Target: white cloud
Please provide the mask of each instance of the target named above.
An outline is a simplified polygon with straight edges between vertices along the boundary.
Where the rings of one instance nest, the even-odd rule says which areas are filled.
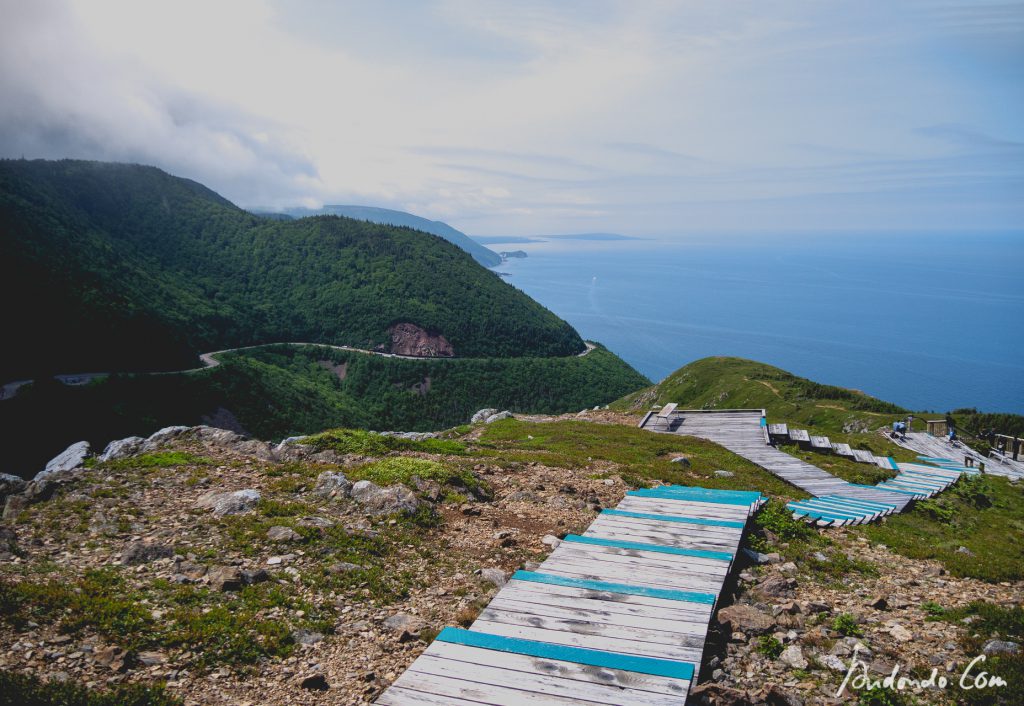
[[[764,226],[819,227],[871,213],[872,194],[883,192],[872,228],[909,223],[970,226],[983,207],[985,223],[1019,224],[1022,200],[1005,196],[1024,180],[1020,151],[988,149],[989,143],[1022,143],[1020,76],[1024,52],[1003,29],[1024,17],[1020,3],[993,9],[920,3],[894,5],[796,2],[646,2],[512,3],[449,0],[435,3],[289,3],[266,0],[18,2],[1,0],[5,21],[0,30],[0,153],[12,156],[71,156],[148,162],[202,181],[245,206],[340,201],[405,208],[478,233],[601,229],[639,233],[742,226],[744,203]],[[916,194],[902,213],[890,195],[910,189]],[[943,195],[926,197],[938,182]]]

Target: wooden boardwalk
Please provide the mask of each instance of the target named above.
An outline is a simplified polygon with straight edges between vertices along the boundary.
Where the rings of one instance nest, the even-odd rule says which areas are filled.
[[[671,428],[671,433],[689,435],[707,439],[723,446],[814,496],[841,496],[855,500],[892,506],[895,511],[901,511],[910,500],[906,495],[887,490],[851,484],[817,467],[770,446],[768,442],[768,429],[763,410],[742,410],[698,411],[687,410],[677,412],[677,421]],[[650,428],[646,417],[640,424],[641,428]]]
[[[966,461],[967,457],[973,459],[975,465],[984,461],[986,473],[1003,476],[1013,479],[1024,478],[1024,463],[1007,458],[1003,459],[986,458],[959,442],[957,447],[952,446],[947,439],[938,437],[922,432],[910,432],[905,435],[905,439],[894,439],[894,443],[921,454],[921,458],[930,462],[946,462],[955,463],[957,458]]]
[[[684,702],[700,666],[707,631],[718,597],[739,546],[748,519],[765,500],[759,493],[670,486],[629,492],[616,509],[603,511],[583,535],[567,535],[536,571],[517,571],[467,630],[446,627],[420,657],[376,701],[390,706],[488,704],[625,704],[677,706]]]

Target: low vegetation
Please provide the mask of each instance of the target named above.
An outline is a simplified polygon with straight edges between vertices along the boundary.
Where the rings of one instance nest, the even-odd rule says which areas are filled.
[[[90,689],[70,681],[44,681],[30,675],[0,670],[0,706],[181,706],[183,702],[170,694],[160,685],[123,684],[104,689]]]
[[[963,478],[951,488],[929,500],[916,503],[903,513],[889,517],[883,522],[862,526],[854,530],[872,540],[886,545],[900,554],[915,559],[937,559],[954,575],[979,578],[988,581],[1021,580],[1024,576],[1024,486],[1010,483],[1006,478],[982,475],[972,478]]]

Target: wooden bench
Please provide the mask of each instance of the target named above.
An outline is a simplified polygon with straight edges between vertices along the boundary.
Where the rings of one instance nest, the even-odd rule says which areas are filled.
[[[656,427],[659,419],[664,422],[666,430],[671,430],[672,422],[672,416],[675,412],[678,405],[675,403],[668,403],[652,416]]]

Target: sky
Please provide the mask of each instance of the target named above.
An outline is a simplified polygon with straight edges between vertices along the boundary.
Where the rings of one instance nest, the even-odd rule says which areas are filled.
[[[85,158],[150,164],[204,183],[243,207],[272,209],[337,202],[396,208],[447,222],[469,234],[496,235],[604,231],[643,236],[711,232],[1019,231],[1024,220],[1024,2],[808,1],[777,0],[649,2],[645,0],[554,2],[467,0],[399,2],[228,0],[122,1],[0,0],[0,157]]]

